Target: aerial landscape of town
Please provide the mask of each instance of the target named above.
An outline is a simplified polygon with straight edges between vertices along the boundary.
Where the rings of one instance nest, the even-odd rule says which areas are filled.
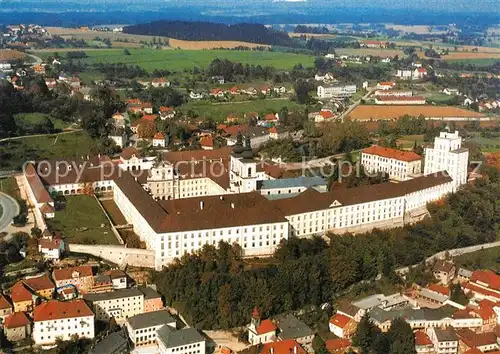
[[[0,1],[0,353],[105,354],[500,354],[500,8],[495,0],[404,1],[398,4],[383,0],[375,4],[366,0],[334,3],[326,0],[173,1],[147,0],[103,0],[73,1]]]

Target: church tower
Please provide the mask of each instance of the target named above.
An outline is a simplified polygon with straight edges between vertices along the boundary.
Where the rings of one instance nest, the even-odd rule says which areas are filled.
[[[257,162],[254,158],[253,150],[252,150],[250,137],[245,137],[245,145],[243,145],[243,135],[239,132],[236,143],[233,148],[233,151],[230,156],[230,188],[232,192],[239,193],[245,193],[257,190]]]

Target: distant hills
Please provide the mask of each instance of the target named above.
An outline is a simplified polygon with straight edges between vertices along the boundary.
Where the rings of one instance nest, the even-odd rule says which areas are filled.
[[[243,23],[229,25],[210,22],[167,21],[163,20],[153,22],[128,26],[123,29],[124,33],[141,35],[162,36],[183,40],[200,41],[241,41],[271,45],[288,46],[292,45],[293,41],[285,32],[275,30],[268,28],[261,24]]]

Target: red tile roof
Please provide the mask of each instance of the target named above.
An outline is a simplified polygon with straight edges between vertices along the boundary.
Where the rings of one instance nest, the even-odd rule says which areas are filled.
[[[325,110],[319,112],[320,117],[321,116],[325,119],[331,118],[335,116],[334,115],[333,113],[329,111],[323,111]]]
[[[164,83],[168,81],[165,78],[161,77],[159,78],[154,78],[152,81],[152,82],[157,83]]]
[[[1,294],[0,295],[0,309],[3,309],[12,308],[12,306],[5,296]]]
[[[56,300],[52,300],[44,303],[35,308],[34,312],[33,317],[34,322],[38,322],[51,320],[71,318],[80,317],[85,317],[94,316],[94,314],[85,302],[84,300],[75,300],[64,302],[60,302]]]
[[[49,278],[47,274],[43,274],[43,275],[31,278],[25,279],[23,281],[27,286],[33,290],[38,292],[44,290],[53,289],[56,287],[55,286]]]
[[[275,114],[271,113],[269,113],[265,115],[264,118],[264,119],[268,121],[272,121],[277,120],[277,116],[276,118]]]
[[[212,136],[205,136],[200,139],[200,145],[206,147],[213,147],[214,145],[214,141]]]
[[[338,313],[336,314],[330,318],[330,323],[340,328],[345,328],[350,321],[352,319],[342,314]]]
[[[40,209],[40,211],[44,214],[50,214],[55,212],[54,206],[53,208],[50,204],[44,204]]]
[[[391,81],[389,82],[379,82],[378,85],[381,86],[395,86],[396,84],[396,83]]]
[[[53,272],[53,277],[55,281],[67,280],[69,279],[85,277],[93,277],[93,272],[92,267],[88,265],[73,267],[68,268],[56,269]]]
[[[425,101],[425,97],[421,96],[409,96],[391,95],[385,95],[381,96],[376,96],[376,100],[381,101],[406,101],[410,102],[421,101]]]
[[[277,134],[276,133],[278,132],[276,127],[272,127],[269,129],[269,133]]]
[[[227,134],[232,136],[236,135],[240,132],[244,134],[245,133],[248,131],[249,127],[249,125],[247,124],[239,124],[237,125],[227,126],[224,128],[221,129]]]
[[[483,354],[485,353],[480,350],[476,348],[470,348],[470,349],[464,352],[464,354]],[[492,353],[491,353],[489,354],[494,354]]]
[[[484,302],[482,304],[480,303],[478,308],[473,309],[473,312],[480,316],[483,320],[489,320],[497,316],[493,309],[494,305],[490,305],[486,306]]]
[[[500,290],[500,275],[498,275],[492,271],[490,270],[483,270],[479,271],[474,271],[472,274],[471,281],[474,282],[480,282],[486,284],[491,288],[495,290]]]
[[[426,333],[422,331],[416,331],[415,334],[415,345],[420,346],[426,346],[434,344],[432,342]]]
[[[142,157],[141,156],[141,153],[136,148],[132,147],[128,147],[124,149],[120,155],[120,157],[124,159],[124,160],[128,160],[132,158],[134,155],[138,158]]]
[[[4,323],[4,327],[7,328],[16,328],[30,325],[30,321],[24,312],[17,312],[12,314],[5,318]]]
[[[373,145],[363,150],[362,149],[362,153],[380,156],[382,157],[395,159],[408,162],[415,161],[422,159],[422,157],[414,152],[397,150],[397,149],[388,148],[375,145]]]
[[[441,285],[435,284],[429,284],[427,288],[432,291],[436,292],[443,295],[450,296],[450,289],[447,287]]]
[[[332,339],[328,340],[325,342],[326,350],[329,351],[335,351],[343,349],[347,349],[352,346],[350,345],[352,344],[351,340],[343,338],[338,338],[340,339]]]
[[[294,353],[295,346],[297,354],[306,354],[306,351],[293,339],[288,339],[283,341],[278,341],[264,344],[260,352],[262,354],[271,354],[271,347],[273,350],[273,354],[289,354]]]
[[[174,108],[169,106],[160,106],[160,112],[164,113],[169,112],[173,112],[174,110]]]
[[[43,249],[47,249],[52,250],[60,248],[62,240],[60,239],[40,239],[38,242],[40,247]]]
[[[11,289],[11,298],[14,304],[15,303],[29,301],[33,301],[33,295],[31,292],[22,281],[18,281]]]
[[[154,135],[153,139],[160,140],[165,140],[165,136],[164,133],[160,132],[158,132]]]
[[[277,328],[276,326],[271,320],[267,319],[262,321],[261,322],[259,326],[258,326],[256,330],[259,335],[266,333],[273,332],[277,330]]]
[[[33,164],[29,163],[25,169],[25,176],[29,185],[29,186],[33,193],[37,202],[40,203],[52,203],[53,199],[52,198],[46,189],[37,173],[37,172]]]
[[[128,104],[142,104],[142,102],[139,98],[135,98],[133,99],[129,99],[125,102]]]
[[[418,72],[422,73],[426,73],[427,72],[426,68],[421,67],[417,69],[418,71]]]
[[[482,295],[486,296],[490,296],[500,300],[500,294],[491,290],[486,289],[468,282],[468,283],[462,285],[462,288],[470,290],[476,293],[482,294]]]
[[[489,345],[496,344],[497,340],[496,334],[492,332],[476,333],[469,329],[461,329],[456,331],[458,336],[467,346],[472,347],[477,347]]]

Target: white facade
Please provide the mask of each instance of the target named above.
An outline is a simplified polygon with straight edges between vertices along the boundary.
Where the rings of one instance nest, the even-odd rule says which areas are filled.
[[[362,152],[361,157],[361,163],[368,173],[385,172],[388,174],[390,179],[401,181],[408,180],[421,173],[422,160],[420,159],[412,161],[400,160],[395,158],[379,156],[379,155]]]
[[[86,316],[84,317],[75,317],[42,321],[34,321],[33,333],[33,339],[36,345],[50,345],[55,343],[56,339],[60,338],[64,341],[68,341],[72,340],[72,336],[76,335],[80,338],[86,338],[90,339],[94,338],[94,316]]]
[[[427,175],[442,171],[447,171],[453,181],[454,190],[460,186],[467,183],[467,177],[468,157],[469,153],[468,149],[461,147],[462,139],[456,130],[454,133],[445,132],[441,132],[439,137],[436,137],[434,143],[434,148],[425,148],[425,161],[424,174]]]
[[[204,340],[195,343],[191,343],[174,347],[167,347],[164,342],[158,339],[158,348],[160,354],[206,354],[205,342]]]
[[[230,156],[230,187],[233,192],[241,193],[245,193],[257,190],[257,162],[252,159],[236,158],[238,157]]]
[[[356,85],[344,85],[328,86],[324,86],[320,85],[317,89],[317,96],[320,98],[335,98],[333,97],[339,98],[350,97],[356,93]]]
[[[116,145],[122,148],[126,146],[127,144],[127,138],[126,134],[122,134],[124,135],[110,135],[109,138],[114,141]]]
[[[458,352],[459,341],[458,340],[439,340],[436,334],[436,329],[434,328],[430,328],[427,332],[428,335],[434,345],[434,349],[436,353],[437,354],[457,354]]]
[[[396,77],[397,77],[403,80],[408,80],[412,79],[413,74],[413,70],[407,69],[399,69],[398,71],[397,69]]]
[[[157,343],[157,337],[156,333],[158,329],[159,329],[165,325],[167,325],[173,328],[176,328],[176,322],[167,323],[163,323],[139,328],[133,328],[127,320],[126,326],[129,338],[135,346],[139,346],[156,345]]]
[[[96,320],[100,320],[109,321],[113,316],[117,323],[123,323],[128,318],[144,312],[144,295],[139,290],[133,289],[124,289],[122,294],[118,291],[107,293],[85,295],[84,299],[92,303],[93,310],[95,314]]]

